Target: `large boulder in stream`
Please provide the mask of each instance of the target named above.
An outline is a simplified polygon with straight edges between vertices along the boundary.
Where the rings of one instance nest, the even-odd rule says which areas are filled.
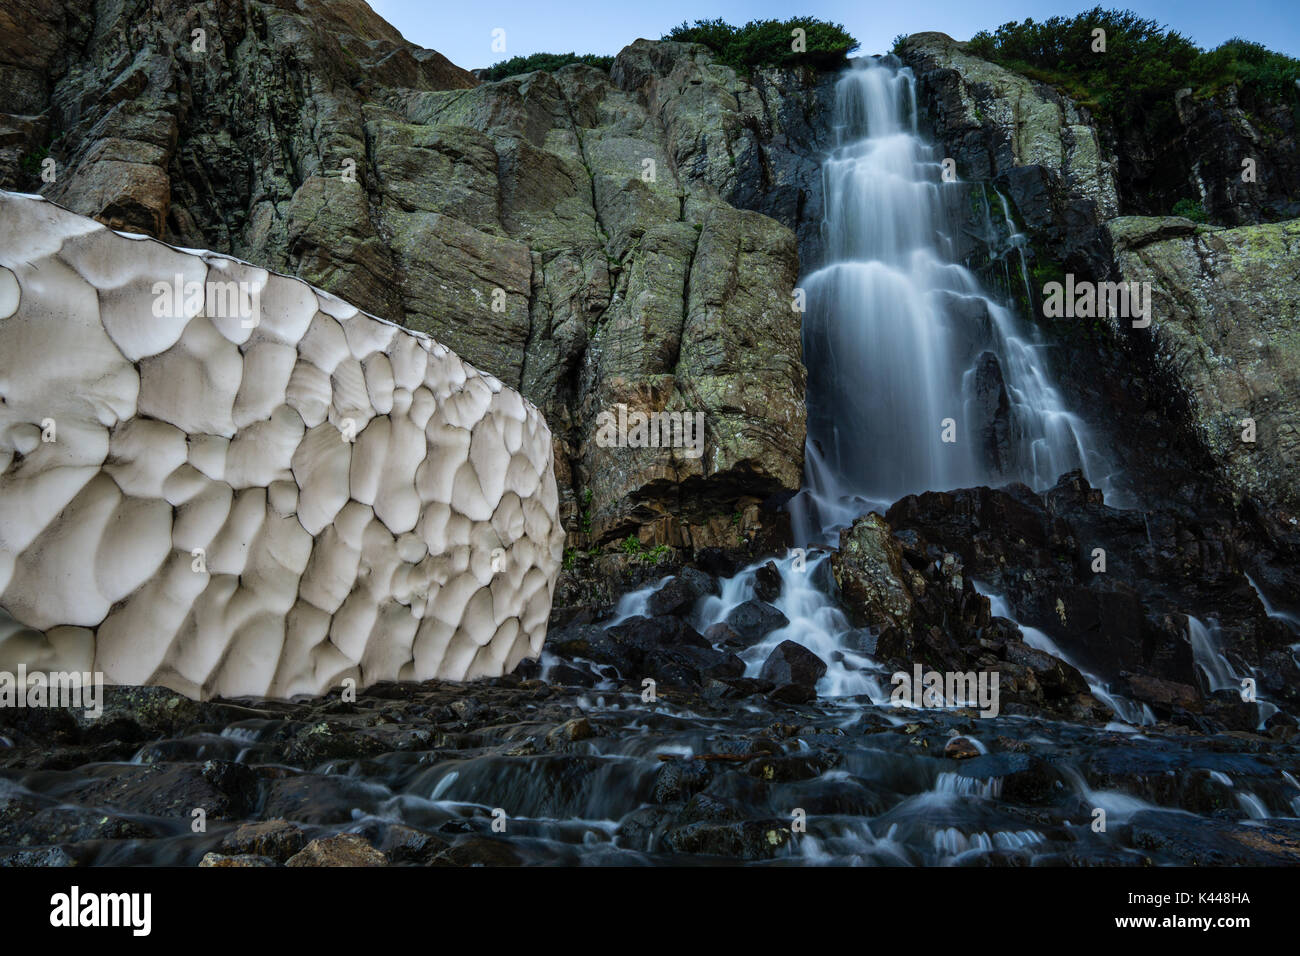
[[[986,588],[1000,595],[1019,624],[1043,631],[1070,659],[1109,682],[1119,681],[1121,673],[1159,681],[1125,680],[1129,687],[1151,689],[1149,702],[1165,710],[1176,700],[1184,713],[1192,709],[1180,694],[1170,694],[1167,682],[1208,691],[1198,676],[1191,636],[1196,621],[1208,622],[1237,671],[1265,662],[1260,693],[1281,701],[1295,701],[1300,673],[1283,649],[1295,639],[1279,620],[1267,616],[1247,575],[1250,553],[1238,525],[1212,514],[1198,520],[1170,511],[1137,512],[1108,507],[1080,472],[1071,472],[1041,495],[1017,483],[998,489],[983,487],[907,496],[888,509],[887,521],[897,532],[927,542],[935,555],[951,554]]]
[[[976,590],[961,553],[935,543],[911,527],[895,531],[892,522],[872,512],[841,532],[840,549],[831,556],[831,564],[842,602],[852,622],[859,628],[874,631],[873,658],[909,675],[915,666],[945,672],[997,671],[1001,701],[1032,711],[1050,710],[1073,717],[1102,717],[1105,712],[1093,701],[1085,678],[1074,666],[1051,654],[1027,645],[1016,623],[992,614],[989,599]]]
[[[826,673],[828,667],[816,654],[794,641],[786,640],[777,646],[764,662],[759,677],[776,685],[771,694],[772,698],[788,703],[803,703],[816,698],[816,685]]]

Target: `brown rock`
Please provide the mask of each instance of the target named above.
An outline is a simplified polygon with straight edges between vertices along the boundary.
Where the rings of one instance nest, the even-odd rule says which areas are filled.
[[[287,861],[286,866],[295,867],[350,867],[387,866],[390,862],[385,855],[354,834],[339,834],[332,837],[314,840]]]
[[[236,854],[250,854],[267,857],[283,863],[302,849],[307,841],[306,833],[299,827],[282,819],[275,819],[242,825],[223,839],[221,847],[222,852]]]
[[[959,736],[949,739],[945,746],[944,756],[953,759],[968,759],[980,756],[980,751],[968,738]]]

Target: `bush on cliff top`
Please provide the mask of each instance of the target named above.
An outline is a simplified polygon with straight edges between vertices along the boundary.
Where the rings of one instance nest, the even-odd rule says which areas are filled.
[[[490,81],[500,80],[511,76],[539,70],[548,72],[552,72],[564,66],[574,63],[582,63],[593,66],[608,72],[613,62],[613,57],[590,54],[579,55],[572,52],[559,54],[542,52],[524,56],[518,56],[496,63],[484,71],[484,78]]]
[[[1209,96],[1236,85],[1242,105],[1248,109],[1295,95],[1295,79],[1300,76],[1300,61],[1245,40],[1231,39],[1212,51],[1205,51],[1180,34],[1128,11],[1105,10],[1099,6],[1073,17],[1053,17],[1038,23],[1032,19],[1004,24],[994,32],[982,31],[969,40],[968,49],[973,54],[1055,86],[1098,114],[1099,119],[1128,128],[1157,132],[1176,122],[1174,96],[1180,88],[1190,88],[1199,96]],[[1105,30],[1105,53],[1093,52],[1093,29]]]
[[[720,19],[695,21],[694,26],[684,22],[664,35],[663,39],[701,43],[713,50],[720,62],[741,70],[759,67],[777,67],[808,65],[818,69],[836,69],[843,65],[848,53],[858,48],[859,44],[842,26],[809,17],[798,17],[785,20],[753,20],[738,28]],[[793,31],[797,28],[804,29],[806,37],[806,51],[797,53],[792,49]]]

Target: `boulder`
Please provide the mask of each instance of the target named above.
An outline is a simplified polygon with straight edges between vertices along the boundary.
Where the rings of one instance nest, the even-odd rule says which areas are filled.
[[[313,840],[284,864],[290,867],[364,867],[387,866],[389,862],[386,856],[357,835],[344,833],[331,837]]]
[[[786,640],[777,646],[763,663],[759,676],[761,680],[771,681],[776,685],[770,696],[787,703],[802,703],[816,698],[816,684],[826,674],[827,666],[817,655],[793,641]]]
[[[737,635],[744,646],[751,646],[760,642],[770,633],[788,625],[789,621],[781,611],[764,601],[755,598],[742,603],[728,613],[724,622]]]

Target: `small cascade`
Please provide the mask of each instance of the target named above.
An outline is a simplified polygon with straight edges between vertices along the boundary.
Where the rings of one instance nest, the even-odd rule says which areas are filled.
[[[648,602],[650,597],[667,583],[671,576],[664,576],[655,582],[639,589],[623,594],[614,608],[613,617],[605,626],[612,627],[634,617],[646,616],[648,612]]]
[[[1010,607],[1005,598],[976,582],[976,589],[990,600],[991,615],[1011,620],[1020,629],[1026,644],[1060,659],[1079,671],[1087,683],[1092,696],[1112,710],[1124,724],[1132,726],[1148,726],[1156,724],[1156,718],[1148,706],[1134,701],[1115,692],[1096,675],[1080,667],[1044,631],[1018,623],[1011,614]]]
[[[781,579],[781,592],[773,603],[790,623],[771,632],[741,655],[746,664],[746,676],[756,677],[769,654],[783,641],[789,640],[808,648],[827,664],[827,672],[817,687],[819,695],[829,697],[866,697],[874,703],[887,703],[890,694],[881,687],[889,684],[883,668],[844,638],[855,631],[839,606],[816,581],[829,570],[821,566],[830,558],[825,551],[808,555],[793,552],[775,563]],[[713,624],[721,622],[739,605],[755,597],[754,584],[757,564],[724,582],[721,597],[710,596],[701,600],[694,622],[697,630],[703,631]]]
[[[1221,648],[1216,623],[1209,627],[1197,618],[1188,615],[1188,637],[1193,653],[1194,664],[1204,677],[1208,690],[1212,692],[1241,689],[1241,679]]]
[[[1283,621],[1293,632],[1300,636],[1300,615],[1293,614],[1276,608],[1268,599],[1258,584],[1250,575],[1246,575],[1247,580],[1255,591],[1264,609],[1267,616]]]
[[[1218,623],[1212,619],[1208,625],[1196,617],[1188,615],[1188,639],[1192,649],[1194,665],[1201,675],[1207,690],[1211,693],[1222,691],[1243,692],[1246,678],[1257,676],[1254,667],[1249,674],[1240,674],[1223,651]],[[1257,696],[1255,703],[1258,714],[1258,728],[1262,729],[1268,719],[1279,710],[1277,705]]]

